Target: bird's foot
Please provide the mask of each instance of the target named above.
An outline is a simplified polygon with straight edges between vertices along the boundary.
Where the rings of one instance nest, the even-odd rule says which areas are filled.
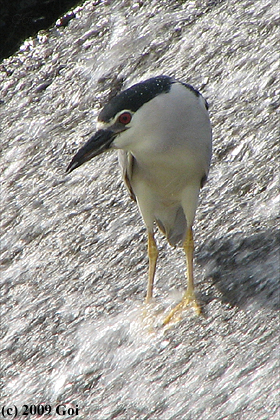
[[[195,311],[197,315],[201,315],[201,309],[196,299],[195,295],[193,291],[189,291],[187,290],[183,297],[183,298],[179,304],[174,308],[173,308],[163,322],[163,325],[166,325],[172,321],[173,322],[181,321],[182,311],[188,307],[192,307]]]
[[[147,331],[151,333],[155,333],[154,332],[159,330],[162,326],[162,317],[164,310],[164,306],[160,303],[152,299],[150,299],[145,301],[142,308],[142,324]]]
[[[147,328],[149,332],[152,332],[153,328],[154,320],[155,316],[154,312],[155,304],[151,299],[147,300],[146,300],[142,308],[142,319],[143,325]]]

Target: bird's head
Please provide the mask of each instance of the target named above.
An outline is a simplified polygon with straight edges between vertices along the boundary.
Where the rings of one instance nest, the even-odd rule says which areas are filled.
[[[71,172],[78,167],[92,158],[112,148],[125,148],[121,146],[124,145],[129,137],[133,138],[136,132],[141,129],[139,116],[144,104],[150,101],[161,93],[168,93],[174,80],[168,76],[158,76],[139,83],[122,92],[110,100],[101,111],[98,117],[98,129],[96,132],[75,155],[67,168],[67,172]]]

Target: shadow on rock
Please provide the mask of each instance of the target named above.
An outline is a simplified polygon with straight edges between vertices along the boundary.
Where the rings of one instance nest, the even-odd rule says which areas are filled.
[[[280,288],[279,275],[279,256],[278,252],[280,239],[280,231],[267,230],[250,236],[244,237],[240,234],[235,235],[229,240],[213,240],[209,243],[203,246],[198,250],[197,261],[205,266],[209,261],[209,255],[212,256],[213,265],[208,268],[207,277],[211,277],[214,285],[222,293],[222,301],[231,305],[244,308],[250,304],[256,303],[261,306],[269,308],[273,310],[280,310],[280,305],[279,292]],[[211,295],[209,293],[208,300],[212,300]],[[202,296],[203,301],[208,298]]]

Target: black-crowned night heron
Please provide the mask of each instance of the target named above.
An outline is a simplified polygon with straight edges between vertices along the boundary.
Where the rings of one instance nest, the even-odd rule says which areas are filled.
[[[187,289],[181,302],[173,309],[163,323],[169,322],[174,315],[190,304],[199,312],[194,292],[193,271],[193,254],[194,248],[192,228],[200,189],[206,181],[211,157],[211,129],[206,102],[199,92],[189,85],[167,76],[158,76],[134,85],[111,99],[100,112],[98,119],[99,129],[75,155],[67,169],[70,172],[92,158],[111,149],[119,149],[119,159],[124,181],[133,199],[137,202],[148,232],[149,275],[146,302],[149,302],[152,297],[158,251],[154,237],[154,224],[156,223],[171,245],[181,244],[185,251],[187,263]]]

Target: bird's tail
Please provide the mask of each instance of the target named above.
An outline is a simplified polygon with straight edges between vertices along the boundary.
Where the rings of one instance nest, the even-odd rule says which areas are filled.
[[[187,223],[185,215],[182,207],[180,206],[177,210],[175,217],[174,222],[172,225],[167,227],[165,223],[162,221],[156,218],[156,222],[159,228],[163,233],[166,237],[168,241],[171,246],[175,246],[177,245],[182,246],[184,238],[185,238],[187,229]]]

